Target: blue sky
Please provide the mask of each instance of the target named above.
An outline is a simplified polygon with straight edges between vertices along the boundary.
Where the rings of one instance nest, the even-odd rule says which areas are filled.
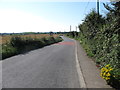
[[[37,2],[39,1],[33,2],[35,1],[29,2],[30,1],[24,2],[14,2],[16,1],[10,2],[1,2],[0,5],[0,13],[1,11],[0,19],[1,19],[0,23],[2,27],[0,29],[0,33],[9,32],[37,32],[62,31],[69,31],[69,26],[72,25],[72,30],[75,30],[75,26],[78,26],[82,21],[87,13],[89,13],[94,7],[96,10],[96,2],[94,1],[87,0],[84,2],[47,2]],[[100,3],[100,13],[104,15],[107,10],[103,7],[103,2],[101,2]],[[107,2],[105,1],[104,1],[105,4]]]

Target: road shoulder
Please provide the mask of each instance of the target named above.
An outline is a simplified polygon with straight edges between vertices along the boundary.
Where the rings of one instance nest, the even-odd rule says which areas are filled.
[[[112,88],[108,85],[107,85],[106,81],[101,77],[100,76],[100,71],[96,66],[93,60],[89,58],[86,54],[86,53],[82,47],[81,46],[79,42],[80,41],[76,41],[77,47],[77,54],[80,67],[86,84],[87,89],[88,88]]]

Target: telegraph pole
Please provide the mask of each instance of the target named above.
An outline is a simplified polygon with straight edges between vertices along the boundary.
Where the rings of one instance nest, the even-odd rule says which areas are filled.
[[[75,37],[77,37],[77,26],[75,26],[76,32],[75,33]]]
[[[77,25],[76,27],[76,33],[77,31]]]
[[[70,26],[70,33],[71,31],[71,24]]]
[[[99,16],[99,0],[97,0],[97,12]]]

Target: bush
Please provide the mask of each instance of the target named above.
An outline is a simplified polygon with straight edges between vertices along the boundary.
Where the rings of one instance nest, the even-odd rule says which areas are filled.
[[[119,49],[120,44],[119,35],[120,27],[119,22],[120,24],[120,0],[119,2],[115,2],[111,4],[115,6],[112,8],[108,6],[106,6],[109,11],[106,17],[101,17],[103,16],[97,14],[94,10],[89,13],[85,18],[84,22],[83,23],[79,25],[80,34],[78,38],[79,38],[80,42],[85,49],[88,55],[93,57],[95,58],[95,62],[100,64],[101,68],[107,70],[105,71],[109,71],[109,69],[104,66],[110,64],[110,68],[111,67],[114,69],[108,73],[110,74],[106,74],[109,72],[103,73],[109,77],[103,75],[103,78],[111,85],[117,88],[119,88],[120,82],[120,47]]]
[[[54,37],[48,37],[47,40],[48,40],[47,44],[49,45],[55,43],[56,42]]]
[[[2,59],[4,59],[14,55],[18,53],[17,49],[8,44],[4,45],[2,45],[2,53],[1,51]]]
[[[2,54],[1,52],[2,56],[2,59],[4,59],[12,56],[18,54],[26,52],[31,50],[40,48],[45,46],[48,45],[58,42],[62,41],[63,40],[59,37],[53,38],[55,37],[42,38],[38,39],[28,38],[14,37],[13,36],[9,44],[2,45],[2,52],[1,50]]]
[[[108,84],[112,85],[114,87],[118,88],[120,84],[120,70],[119,70],[115,68],[111,68],[113,67],[109,64],[105,66],[101,69],[101,77],[105,79],[106,80]]]
[[[64,40],[60,37],[56,37],[55,40],[56,43],[61,41]]]

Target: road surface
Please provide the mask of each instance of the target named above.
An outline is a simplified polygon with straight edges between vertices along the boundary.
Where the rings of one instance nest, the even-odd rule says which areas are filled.
[[[45,47],[40,49],[34,50],[24,54],[17,55],[15,56],[2,61],[2,87],[5,88],[80,88],[80,87],[77,70],[76,68],[75,53],[75,44],[74,40],[72,40],[63,36],[64,41],[59,43],[48,46]]]

